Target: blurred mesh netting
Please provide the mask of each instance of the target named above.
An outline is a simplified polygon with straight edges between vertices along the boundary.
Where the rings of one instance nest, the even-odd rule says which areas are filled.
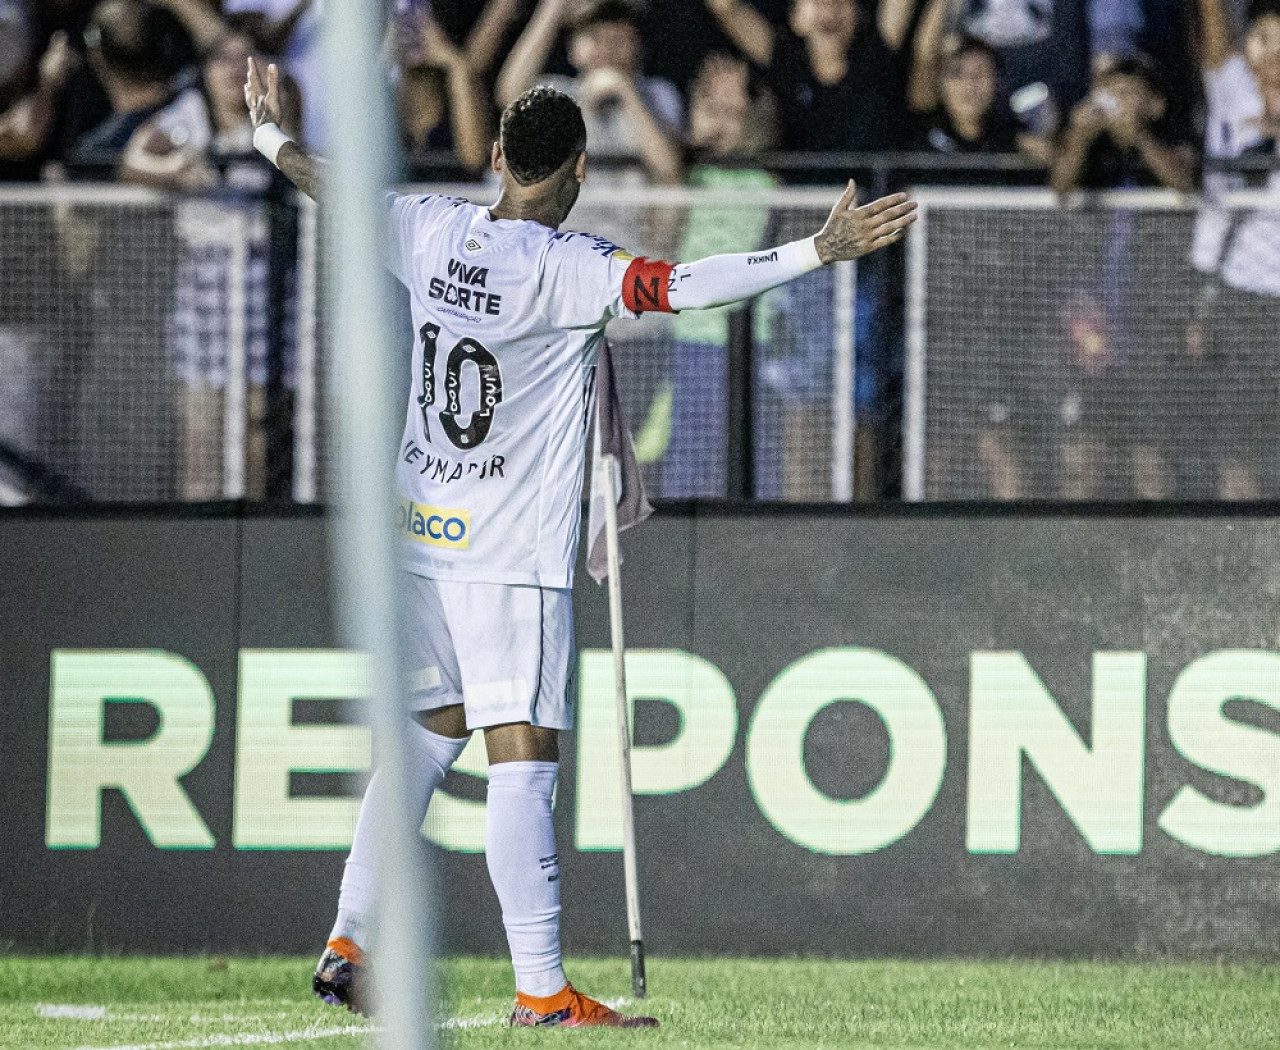
[[[1275,448],[1280,426],[1276,365],[1280,357],[1280,221],[1275,202],[1257,198],[1196,210],[1161,197],[1115,196],[1066,210],[1044,194],[985,194],[979,198],[943,194],[926,199],[926,220],[916,234],[908,310],[910,357],[907,423],[907,491],[913,498],[1234,499],[1280,496]]]
[[[260,494],[271,314],[270,249],[262,203],[243,199],[179,199],[116,187],[8,189],[0,197],[0,461],[7,498],[75,498],[103,501],[201,499]]]

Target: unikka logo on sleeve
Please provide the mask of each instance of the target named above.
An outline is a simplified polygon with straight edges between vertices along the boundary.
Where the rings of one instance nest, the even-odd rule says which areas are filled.
[[[400,503],[397,523],[399,530],[409,538],[425,545],[455,549],[469,549],[471,526],[471,516],[469,511],[429,506],[405,500]]]

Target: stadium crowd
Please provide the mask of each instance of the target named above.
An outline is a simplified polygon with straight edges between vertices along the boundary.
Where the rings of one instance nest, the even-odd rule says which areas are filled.
[[[500,108],[534,83],[551,83],[579,99],[587,119],[594,181],[622,185],[768,186],[842,181],[852,170],[876,191],[925,183],[1047,185],[1057,191],[1164,187],[1184,191],[1280,182],[1266,167],[1280,137],[1280,0],[398,0],[383,49],[389,89],[412,177],[421,182],[483,178]],[[0,182],[104,179],[205,193],[230,188],[266,192],[275,174],[255,154],[243,96],[243,71],[250,53],[278,56],[285,77],[286,131],[324,153],[327,92],[319,39],[324,0],[0,0]],[[1280,233],[1273,218],[1199,223],[1193,269],[1205,276],[1198,312],[1177,338],[1194,350],[1224,331],[1223,310],[1247,319],[1249,331],[1272,333],[1280,299]],[[727,322],[678,321],[671,351],[651,385],[664,495],[713,495],[723,491],[723,447],[682,448],[696,421],[723,404],[724,391],[693,380],[708,347],[723,348]],[[902,370],[901,257],[868,268],[858,283],[859,441],[898,427]],[[225,279],[218,250],[197,242],[179,267],[176,307],[165,322],[177,335],[178,374],[191,390],[222,383],[210,346],[221,334],[199,304]],[[994,401],[973,439],[996,497],[1028,494],[1009,421],[1017,413]],[[791,415],[800,433],[825,425],[806,385],[816,359],[831,357],[829,327],[802,330],[790,365],[763,382],[802,407]],[[739,226],[713,210],[691,216],[663,245],[665,251],[751,248],[765,217]],[[199,448],[217,425],[220,407],[195,395],[185,407],[187,496],[217,492],[218,470],[201,479]],[[1133,449],[1132,490],[1116,494],[1163,497],[1182,490],[1151,450]],[[1217,494],[1255,496],[1267,488],[1256,467],[1219,456]],[[879,464],[860,492],[895,491],[895,451],[859,450]],[[825,471],[763,494],[822,499]],[[269,308],[262,285],[250,293],[250,328],[264,329]],[[1262,158],[1254,173],[1225,173],[1207,160]],[[1096,477],[1093,461],[1063,445],[1080,478]],[[1231,351],[1255,366],[1269,335]],[[253,386],[265,383],[264,349],[249,361]],[[1062,495],[1099,495],[1087,485],[1064,485]],[[1228,383],[1211,396],[1236,402]],[[1136,252],[1126,232],[1110,239]]]
[[[593,154],[632,164],[654,183],[676,183],[699,154],[720,151],[740,115],[749,112],[750,139],[732,144],[735,154],[916,151],[943,154],[1022,154],[1052,171],[1053,186],[1157,184],[1187,188],[1194,177],[1191,144],[1201,138],[1203,93],[1196,69],[1205,47],[1201,13],[1177,0],[628,0],[401,0],[385,49],[407,155],[424,169],[482,172],[498,109],[534,81],[549,81],[579,97],[589,116]],[[290,82],[296,134],[324,150],[326,85],[319,67],[320,0],[0,0],[0,179],[12,181],[117,170],[124,179],[207,185],[211,158],[246,150],[246,125],[237,83],[246,51],[280,56]],[[1222,3],[1238,31],[1247,15],[1247,0],[1196,0],[1204,7]],[[793,178],[819,178],[830,170],[798,162],[789,167]]]

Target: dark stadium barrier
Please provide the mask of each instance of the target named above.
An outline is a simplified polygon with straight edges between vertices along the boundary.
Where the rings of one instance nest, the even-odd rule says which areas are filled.
[[[672,506],[628,538],[625,585],[636,724],[635,778],[645,930],[653,953],[1276,957],[1280,915],[1280,765],[1280,508],[909,508],[883,512]],[[30,509],[0,514],[0,746],[5,784],[0,844],[5,870],[0,944],[27,950],[314,951],[328,929],[354,810],[349,775],[368,760],[368,738],[333,701],[361,693],[360,658],[332,648],[324,522],[317,513],[252,513],[235,504],[177,510],[131,509],[84,514]],[[577,586],[580,730],[567,745],[557,807],[569,952],[626,952],[605,593],[583,576]],[[505,944],[483,857],[482,765],[470,751],[427,822],[439,849],[443,930],[449,950],[503,953]]]

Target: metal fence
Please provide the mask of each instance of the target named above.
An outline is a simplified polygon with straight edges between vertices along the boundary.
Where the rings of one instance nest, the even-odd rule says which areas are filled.
[[[755,301],[747,313],[719,310],[612,324],[627,412],[653,496],[839,501],[894,493],[901,461],[903,493],[910,499],[1039,498],[1245,498],[1279,496],[1276,350],[1280,349],[1280,206],[1276,194],[1239,190],[1212,202],[1142,191],[1067,200],[1036,190],[919,190],[923,216],[904,253],[880,253],[853,266],[828,268]],[[124,186],[0,187],[0,502],[59,499],[142,501],[226,498],[324,500],[326,416],[319,380],[324,349],[322,273],[325,258],[314,207],[291,199],[181,198]],[[817,230],[834,195],[830,189],[610,190],[585,193],[569,224],[610,237],[637,254],[683,259],[782,242]],[[448,187],[485,201],[492,187]],[[405,355],[412,341],[406,300],[403,319]]]
[[[42,497],[103,501],[142,501],[257,496],[265,494],[268,404],[284,343],[292,339],[290,296],[272,274],[280,262],[270,235],[270,202],[240,197],[176,198],[135,188],[77,186],[0,189],[0,483],[10,502]]]
[[[1280,465],[1275,449],[1280,430],[1280,197],[1275,191],[1239,191],[1202,201],[1159,192],[1133,192],[1067,199],[1035,190],[921,191],[921,220],[908,245],[906,407],[904,423],[904,490],[908,499],[1244,499],[1280,497]]]

